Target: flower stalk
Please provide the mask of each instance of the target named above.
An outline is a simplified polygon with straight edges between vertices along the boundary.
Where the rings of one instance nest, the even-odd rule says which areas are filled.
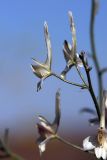
[[[88,88],[90,94],[93,100],[97,113],[99,120],[100,122],[100,109],[95,95],[92,85],[90,75],[90,71],[92,69],[88,66],[88,62],[85,62],[84,58],[84,54],[86,53],[82,52],[81,51],[80,58],[82,60],[85,71],[87,76],[88,84],[89,85]]]

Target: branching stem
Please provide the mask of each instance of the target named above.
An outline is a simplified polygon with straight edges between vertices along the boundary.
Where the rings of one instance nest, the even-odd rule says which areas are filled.
[[[78,73],[85,86],[87,86],[88,89],[88,86],[85,80],[84,79],[84,78],[77,66],[75,66]]]
[[[81,147],[70,142],[69,142],[61,137],[60,136],[56,136],[57,139],[61,142],[67,145],[72,147],[81,151],[83,151],[85,150]],[[88,153],[94,154],[94,152],[90,151]]]
[[[52,75],[56,77],[66,83],[79,87],[83,89],[87,88],[87,86],[83,84],[80,84],[69,81],[63,78],[55,73],[52,73]]]
[[[87,77],[89,87],[88,88],[90,94],[93,100],[97,113],[99,120],[100,122],[100,109],[95,95],[92,85],[90,75],[90,69],[88,65],[88,63],[87,65],[84,59],[84,52],[83,54],[82,52],[80,57],[82,61],[84,67]]]

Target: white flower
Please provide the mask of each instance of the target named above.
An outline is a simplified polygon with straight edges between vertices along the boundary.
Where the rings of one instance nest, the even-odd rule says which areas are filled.
[[[45,151],[46,146],[45,143],[41,143],[39,146],[39,151],[40,149],[41,153]]]
[[[84,139],[83,141],[83,145],[84,151],[87,151],[94,150],[95,154],[98,159],[102,158],[102,159],[106,160],[107,156],[107,135],[106,131],[102,128],[101,127],[98,131],[98,132],[97,136],[90,136]]]
[[[95,147],[90,140],[90,136],[86,138],[83,140],[83,147],[85,151],[91,150],[95,148]]]
[[[31,65],[31,68],[34,74],[39,78],[40,78],[40,80],[37,84],[37,91],[38,91],[42,88],[43,82],[47,77],[51,76],[51,71],[52,57],[51,43],[49,34],[48,30],[48,26],[46,22],[44,24],[44,31],[45,39],[47,50],[47,57],[44,63],[42,63],[33,58],[33,60],[36,64],[37,65],[33,64],[35,65]]]
[[[105,148],[101,147],[97,147],[96,149],[95,147],[95,154],[98,159],[103,158],[105,160],[107,157],[107,150],[106,152]]]
[[[53,122],[54,123],[51,123],[46,119],[42,116],[40,116],[38,117],[40,121],[41,122],[37,124],[37,128],[40,136],[39,137],[37,140],[38,145],[39,147],[40,155],[42,155],[42,154],[45,150],[46,149],[46,145],[51,139],[55,138],[55,137],[57,133],[60,121],[60,115],[61,117],[60,108],[60,94],[59,89],[56,93],[56,98],[55,113],[55,118]]]
[[[63,50],[64,57],[66,62],[66,66],[62,72],[61,73],[61,77],[64,78],[66,77],[66,75],[69,71],[74,65],[78,67],[83,67],[83,65],[81,59],[80,60],[79,55],[76,50],[77,50],[76,37],[76,31],[74,22],[72,12],[69,11],[68,15],[69,13],[70,27],[72,35],[72,45],[66,40],[64,41]]]
[[[87,151],[94,150],[96,156],[99,160],[101,158],[105,160],[107,159],[107,132],[105,128],[105,112],[107,97],[107,91],[103,91],[102,107],[101,108],[100,124],[100,129],[99,127],[98,132],[96,136],[90,136],[84,139],[83,141],[83,145],[84,151]]]

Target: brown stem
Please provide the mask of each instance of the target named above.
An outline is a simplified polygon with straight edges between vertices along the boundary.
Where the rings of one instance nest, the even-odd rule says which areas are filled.
[[[93,100],[97,113],[99,120],[100,122],[100,111],[98,103],[93,89],[90,76],[90,69],[87,62],[87,65],[84,59],[84,52],[81,52],[80,59],[81,59],[86,73],[89,86],[88,89]]]

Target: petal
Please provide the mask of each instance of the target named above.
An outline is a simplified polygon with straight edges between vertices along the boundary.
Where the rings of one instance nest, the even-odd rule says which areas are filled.
[[[54,129],[53,131],[52,126],[47,124],[43,122],[40,122],[42,126],[43,126],[45,130],[48,130],[46,131],[50,133],[48,134],[54,134]]]
[[[79,55],[80,54],[76,53],[76,63],[78,67],[83,67],[83,64],[80,58],[79,59]]]
[[[40,143],[39,146],[40,154],[41,154],[45,151],[46,147],[45,143]]]
[[[102,158],[105,160],[106,160],[107,156],[107,153],[105,149],[103,147],[102,149]]]
[[[43,65],[45,64],[41,63],[34,58],[31,59],[35,62],[33,63],[35,63],[40,66],[43,67],[45,66]],[[34,70],[33,66],[31,65],[32,70]]]
[[[63,71],[62,71],[60,76],[62,77],[60,78],[66,79],[66,75],[69,71],[71,68],[72,67],[68,67],[66,64],[66,66]]]
[[[95,145],[92,143],[95,143],[90,141],[91,139],[90,135],[89,137],[85,138],[83,141],[83,147],[85,151],[91,150],[95,148]]]
[[[59,126],[61,114],[60,107],[60,89],[58,89],[58,91],[56,93],[56,99],[55,103],[56,101],[55,110],[55,118],[52,125],[53,125],[53,128],[56,133],[57,131]]]
[[[43,122],[48,125],[51,125],[51,123],[44,117],[40,115],[39,114],[38,118],[40,121],[40,123]]]
[[[47,138],[42,140],[42,138],[41,136],[38,140],[37,138],[37,142],[39,147],[40,155],[42,155],[42,154],[46,149],[46,147],[47,143],[55,136],[50,136]]]
[[[43,78],[41,78],[41,79],[37,84],[37,92],[42,89],[43,83]]]
[[[41,124],[37,124],[38,133],[41,135],[39,136],[43,138],[42,139],[46,139],[44,138],[51,136],[49,135],[54,135],[54,131],[51,126],[46,125],[45,122],[43,125],[43,121]],[[41,141],[42,141],[43,140],[41,140]]]
[[[69,55],[71,55],[71,51],[72,47],[70,44],[70,42],[69,44],[67,40],[64,40],[64,44],[63,48],[65,52]]]
[[[45,64],[42,68],[40,65],[31,65],[31,68],[34,74],[39,78],[47,77],[50,73],[50,71],[46,68]]]
[[[45,63],[47,66],[47,68],[48,66],[50,70],[51,69],[52,59],[52,54],[51,43],[50,36],[48,30],[48,26],[47,22],[44,22],[44,32],[46,45],[48,53],[47,56]]]
[[[76,31],[74,22],[72,12],[70,11],[68,12],[70,23],[70,27],[72,34],[72,45],[73,51],[72,49],[73,55],[76,54]]]
[[[95,154],[98,159],[101,158],[102,154],[102,148],[101,147],[97,147],[96,149],[95,147]]]
[[[52,125],[45,117],[39,115],[38,117],[40,121],[40,124],[44,129],[45,130],[49,133],[47,134],[54,134],[55,132],[53,127],[53,123]]]

